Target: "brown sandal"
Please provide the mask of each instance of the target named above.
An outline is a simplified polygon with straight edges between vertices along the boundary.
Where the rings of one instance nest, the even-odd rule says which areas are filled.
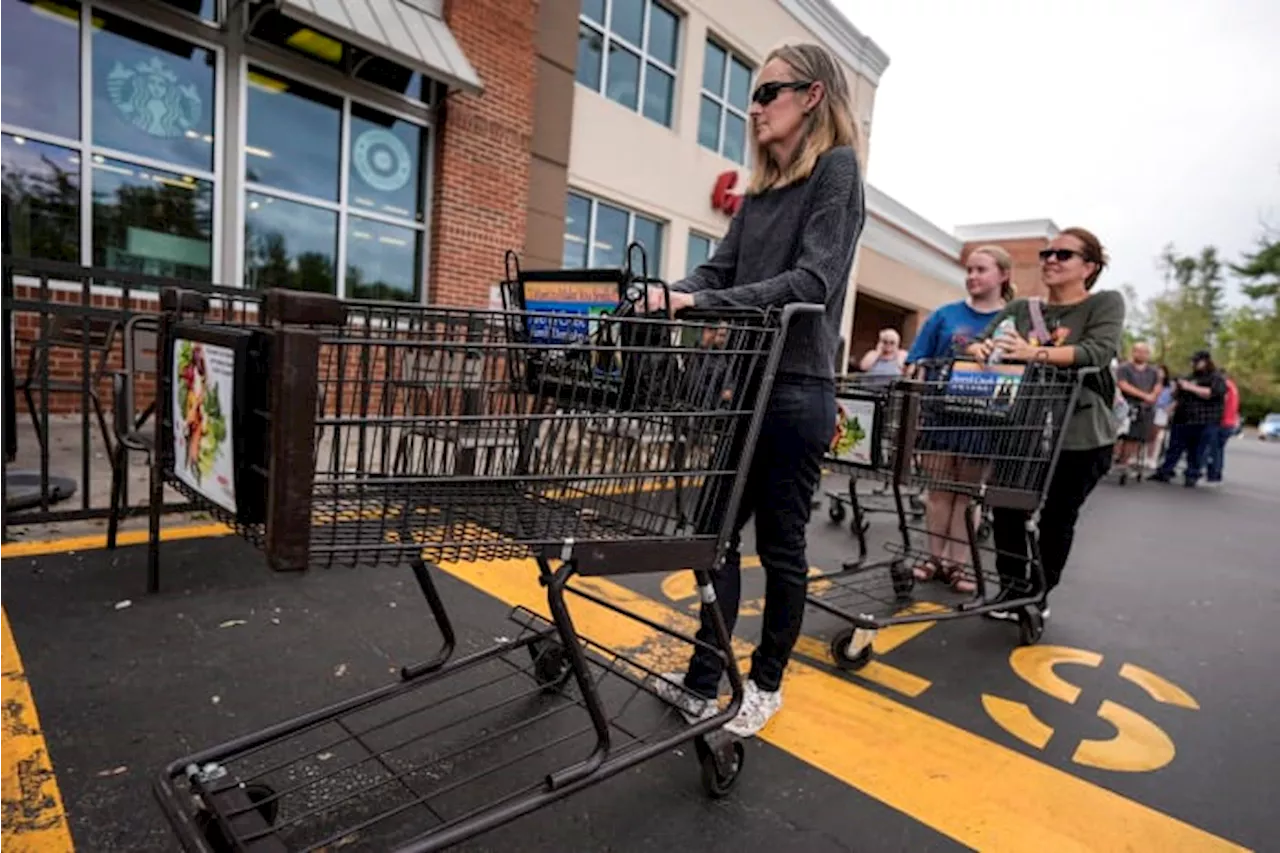
[[[969,594],[977,591],[975,580],[967,570],[967,566],[953,563],[945,567],[940,578],[950,586],[954,592]]]
[[[930,557],[916,564],[912,569],[912,574],[915,580],[922,583],[930,581],[941,575],[945,572],[945,567],[939,559],[934,557]]]

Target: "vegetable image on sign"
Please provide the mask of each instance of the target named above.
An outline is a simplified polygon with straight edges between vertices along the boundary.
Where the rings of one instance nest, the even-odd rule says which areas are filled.
[[[874,400],[840,397],[837,401],[837,421],[830,452],[839,460],[863,466],[872,466],[878,462],[874,453],[874,437],[876,433],[877,407]]]
[[[235,353],[228,348],[182,339],[175,341],[173,386],[174,390],[174,469],[177,476],[200,493],[232,512],[236,511],[230,417],[234,377]]]

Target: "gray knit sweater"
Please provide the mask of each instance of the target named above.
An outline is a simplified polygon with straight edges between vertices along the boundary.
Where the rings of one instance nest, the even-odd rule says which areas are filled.
[[[684,279],[672,285],[672,289],[695,294],[696,308],[781,306],[797,302],[825,305],[824,315],[801,315],[789,331],[779,370],[784,374],[831,379],[841,330],[840,326],[855,249],[865,221],[865,201],[861,175],[854,149],[840,146],[821,155],[809,179],[746,198],[713,256]]]

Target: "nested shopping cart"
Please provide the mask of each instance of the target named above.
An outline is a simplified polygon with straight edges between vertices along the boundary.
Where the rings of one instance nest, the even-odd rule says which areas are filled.
[[[953,619],[1005,611],[1017,615],[1021,644],[1038,643],[1044,628],[1039,606],[1044,600],[1044,579],[1037,534],[1038,515],[1060,452],[1064,425],[1074,410],[1083,380],[1093,371],[1057,369],[1044,363],[981,365],[963,360],[926,365],[917,379],[896,379],[887,392],[866,393],[846,386],[839,394],[847,432],[850,418],[858,419],[860,428],[833,447],[849,464],[889,473],[898,524],[898,536],[886,544],[886,558],[872,561],[865,554],[836,571],[811,577],[808,603],[848,624],[831,640],[831,652],[838,666],[857,670],[871,660],[876,632],[892,625]],[[930,558],[928,529],[915,520],[908,495],[938,489],[966,496],[982,508],[982,518],[1005,510],[1025,514],[1023,554],[1011,549],[997,537],[988,545],[973,512],[964,513],[969,566],[963,570],[974,582],[974,593],[929,597],[923,607],[911,566]],[[998,562],[1017,569],[999,570]]]
[[[280,570],[409,562],[443,640],[437,655],[404,669],[394,683],[171,762],[155,783],[157,796],[183,844],[190,850],[435,850],[459,843],[692,740],[707,793],[721,797],[734,785],[745,759],[742,744],[721,729],[739,707],[743,685],[719,609],[712,606],[715,644],[624,608],[573,578],[691,569],[705,601],[714,601],[710,574],[722,559],[790,318],[810,307],[659,317],[636,311],[629,297],[643,277],[616,271],[517,272],[503,287],[520,310],[470,310],[354,302],[295,292],[268,291],[259,302],[168,292],[163,296],[161,394],[158,464],[163,478],[235,526]],[[546,614],[518,606],[510,614],[516,637],[454,660],[455,631],[433,579],[434,563],[479,560],[499,571],[535,573],[545,588]],[[657,689],[659,674],[697,646],[713,649],[725,662],[733,698],[719,715],[690,726]],[[570,600],[603,617],[634,620],[629,635],[646,637],[639,647],[612,649],[579,633]]]
[[[849,517],[850,529],[858,548],[858,558],[848,564],[865,563],[870,557],[867,535],[870,525],[868,516],[876,514],[897,515],[891,464],[899,407],[895,403],[899,384],[892,378],[855,374],[836,378],[838,424],[836,437],[824,460],[824,466],[829,473],[846,477],[845,490],[827,490],[828,515],[832,523],[841,524]],[[920,489],[910,488],[905,491],[908,510],[914,519],[921,519],[926,511]],[[868,413],[881,412],[879,420],[870,421]]]

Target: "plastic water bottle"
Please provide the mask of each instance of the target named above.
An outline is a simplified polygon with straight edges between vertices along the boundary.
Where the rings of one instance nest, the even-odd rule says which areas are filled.
[[[1012,317],[1005,317],[997,326],[992,337],[993,341],[999,338],[1006,333],[1011,332],[1016,332],[1016,323]],[[999,348],[994,348],[988,360],[988,364],[998,364],[1002,359],[1002,352]]]

